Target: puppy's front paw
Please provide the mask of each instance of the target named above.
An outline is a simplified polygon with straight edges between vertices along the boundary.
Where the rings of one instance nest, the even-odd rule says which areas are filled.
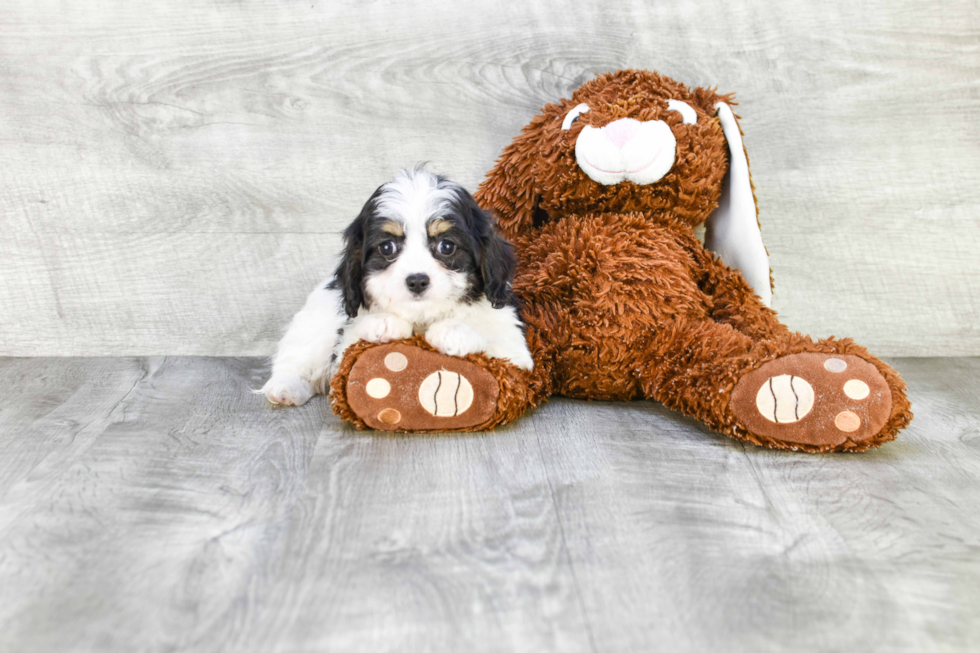
[[[472,353],[476,353],[484,351],[486,347],[486,343],[482,336],[472,327],[462,322],[453,320],[445,320],[432,324],[428,329],[425,336],[426,341],[440,352],[447,355],[459,357]]]
[[[262,390],[268,400],[274,404],[289,406],[303,406],[314,394],[311,384],[297,374],[281,373],[269,379]]]
[[[397,340],[409,338],[413,335],[413,327],[409,322],[395,315],[379,313],[365,316],[359,323],[357,327],[357,334],[359,339],[374,343],[385,343]]]
[[[517,367],[523,370],[528,371],[533,370],[534,364],[533,358],[526,347],[522,350],[516,351],[510,355],[500,356],[508,360]]]

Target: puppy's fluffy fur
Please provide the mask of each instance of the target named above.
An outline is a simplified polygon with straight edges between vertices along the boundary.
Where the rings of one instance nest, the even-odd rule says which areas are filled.
[[[505,359],[528,371],[533,365],[511,289],[516,261],[510,245],[495,232],[490,216],[480,209],[468,191],[443,177],[419,168],[404,171],[376,190],[345,233],[345,248],[334,276],[313,290],[301,311],[295,315],[277,349],[271,377],[262,390],[271,403],[296,406],[304,404],[315,393],[324,393],[345,348],[358,341],[387,342],[423,333],[428,343],[444,354],[456,356],[482,352],[491,357]]]

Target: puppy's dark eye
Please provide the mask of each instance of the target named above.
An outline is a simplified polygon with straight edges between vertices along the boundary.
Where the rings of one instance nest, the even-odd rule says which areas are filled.
[[[388,240],[390,241],[385,241],[378,246],[378,250],[381,255],[386,257],[390,257],[394,255],[397,250],[397,246],[394,241]]]
[[[456,244],[449,240],[441,240],[437,245],[437,249],[439,253],[445,256],[448,256],[454,253],[456,249]]]

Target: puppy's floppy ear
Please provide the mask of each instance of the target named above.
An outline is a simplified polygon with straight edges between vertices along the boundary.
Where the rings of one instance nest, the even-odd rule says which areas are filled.
[[[491,228],[488,232],[486,237],[481,238],[481,272],[484,283],[484,293],[494,309],[506,307],[513,299],[511,284],[516,271],[516,259],[512,246]],[[490,220],[490,215],[484,214]]]
[[[374,209],[374,201],[378,194],[377,190],[364,206],[358,216],[347,228],[344,233],[345,245],[342,256],[335,273],[337,285],[341,291],[343,299],[344,310],[349,317],[354,317],[365,302],[363,287],[363,269],[365,232],[369,221]]]
[[[492,215],[480,208],[473,196],[460,187],[457,191],[461,205],[477,241],[480,273],[483,283],[484,294],[490,302],[493,308],[502,308],[512,302],[513,296],[511,285],[516,269],[516,257],[511,244],[498,234],[494,226],[494,219]]]
[[[742,141],[740,128],[729,105],[723,102],[714,105],[729,147],[729,168],[724,178],[718,207],[706,220],[705,246],[716,253],[727,266],[738,269],[766,306],[771,304],[772,295],[771,274],[768,254],[763,243],[756,204],[749,172],[748,161]]]

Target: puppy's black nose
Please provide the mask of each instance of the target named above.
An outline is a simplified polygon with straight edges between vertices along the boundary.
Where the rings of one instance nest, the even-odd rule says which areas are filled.
[[[413,294],[420,295],[424,293],[430,284],[430,280],[429,276],[423,273],[417,273],[406,276],[406,285]]]

